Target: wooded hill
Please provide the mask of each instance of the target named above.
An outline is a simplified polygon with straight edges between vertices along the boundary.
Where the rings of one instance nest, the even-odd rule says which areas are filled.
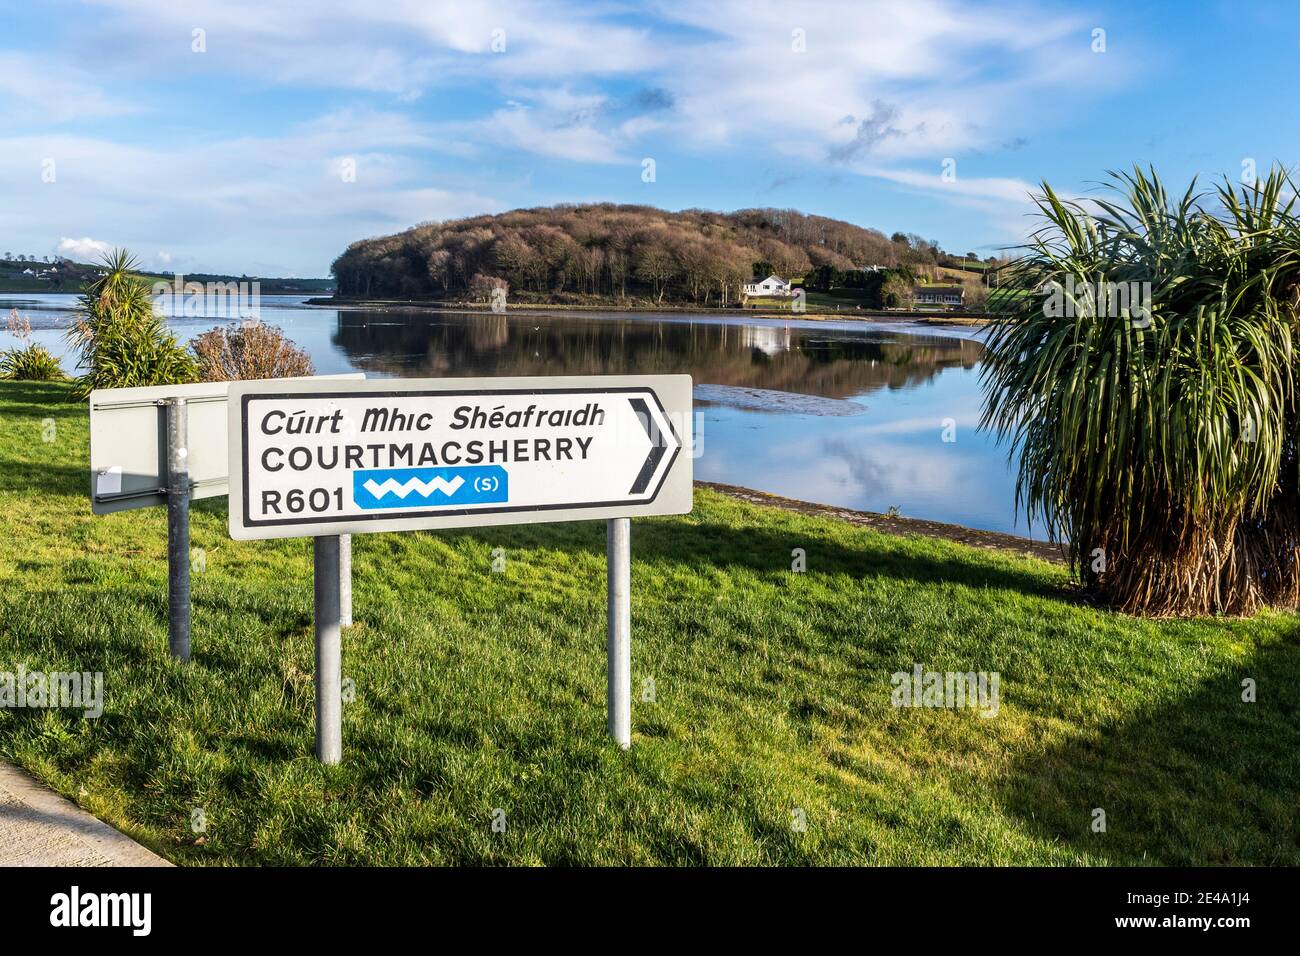
[[[493,288],[505,288],[511,299],[566,302],[612,299],[634,299],[726,305],[739,301],[743,283],[772,272],[792,280],[815,274],[824,281],[868,267],[956,265],[962,262],[919,236],[896,233],[892,236],[835,219],[776,209],[750,209],[727,213],[693,210],[670,212],[646,206],[606,204],[575,205],[565,204],[421,225],[392,236],[354,242],[332,265],[340,296],[360,298],[405,298],[487,299]]]

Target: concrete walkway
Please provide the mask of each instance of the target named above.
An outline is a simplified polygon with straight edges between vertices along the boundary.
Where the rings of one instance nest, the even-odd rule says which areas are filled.
[[[0,761],[0,866],[167,866],[171,864],[11,765]]]

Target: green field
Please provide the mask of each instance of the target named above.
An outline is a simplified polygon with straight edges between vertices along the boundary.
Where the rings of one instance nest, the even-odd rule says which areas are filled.
[[[49,267],[50,263],[0,259],[0,293],[63,293],[82,294],[96,276],[101,266],[73,262],[64,267],[72,271],[60,276],[57,282],[47,277],[22,275],[23,269],[30,268],[37,270]],[[194,273],[184,277],[189,281],[205,284],[209,282],[258,282],[261,294],[330,294],[336,285],[332,278],[263,278]],[[138,276],[151,286],[158,282],[173,282],[174,274],[136,272]]]
[[[186,667],[166,657],[165,516],[160,508],[95,518],[88,513],[86,408],[66,403],[66,387],[0,384],[0,670],[103,671],[107,710],[97,721],[73,711],[0,709],[0,752],[172,860],[191,864],[618,864],[1300,864],[1300,643],[1295,616],[1268,614],[1249,621],[1145,622],[1089,608],[1072,599],[1060,567],[927,539],[887,536],[852,524],[746,504],[700,489],[691,516],[633,522],[633,749],[622,753],[604,737],[604,527],[597,523],[355,537],[355,626],[344,635],[344,673],[356,695],[344,708],[344,763],[327,769],[314,762],[311,553],[307,540],[235,543],[226,536],[224,501],[196,504],[192,543],[205,551],[206,570],[194,573],[194,661]],[[925,668],[1000,673],[1000,711],[986,720],[970,710],[891,708],[890,674]],[[806,549],[807,573],[790,571],[791,549]],[[1242,679],[1257,681],[1258,703],[1241,702]],[[1091,832],[1094,807],[1106,810],[1107,832]],[[506,832],[491,829],[496,808],[505,811]],[[505,570],[492,571],[495,548],[504,548]],[[203,834],[190,826],[198,809],[207,821]]]
[[[859,307],[863,309],[880,309],[878,298],[869,295],[865,289],[836,288],[829,291],[811,291],[806,293],[807,305],[831,309],[848,310],[852,311]]]

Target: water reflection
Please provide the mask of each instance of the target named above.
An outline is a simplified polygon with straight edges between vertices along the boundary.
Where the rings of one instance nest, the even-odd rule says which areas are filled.
[[[689,373],[696,382],[697,424],[703,453],[695,464],[697,478],[736,484],[797,498],[870,511],[898,510],[905,515],[993,530],[1028,533],[1014,514],[1013,478],[1002,450],[977,428],[981,394],[977,375],[983,348],[969,330],[842,320],[763,320],[748,316],[592,313],[527,314],[386,312],[312,308],[300,297],[263,296],[261,315],[308,351],[319,374],[361,370],[374,377],[503,376],[635,373]],[[75,296],[0,297],[0,311],[14,304],[31,317],[36,339],[60,355]],[[170,323],[184,342],[226,320],[213,318],[173,318]]]
[[[818,328],[816,323],[759,325],[685,320],[678,318],[526,316],[500,314],[406,315],[347,310],[339,313],[333,343],[345,353],[354,367],[383,375],[410,377],[448,375],[565,375],[690,373],[697,383],[841,399],[865,396],[881,388],[911,388],[927,382],[946,369],[974,369],[983,350],[979,342],[953,336],[905,334],[880,329],[832,331]],[[718,401],[723,393],[713,388],[705,400]]]

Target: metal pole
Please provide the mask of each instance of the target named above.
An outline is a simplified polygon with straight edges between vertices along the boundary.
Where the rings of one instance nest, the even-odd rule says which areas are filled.
[[[169,583],[169,650],[172,656],[186,663],[190,658],[190,629],[191,613],[190,590],[190,537],[189,518],[190,488],[187,459],[187,408],[184,398],[173,398],[165,401],[167,448],[168,579]]]
[[[338,764],[341,759],[341,672],[340,575],[339,565],[340,541],[339,536],[320,536],[314,538],[314,572],[316,664],[316,755],[323,764]]]
[[[607,692],[608,732],[622,749],[628,749],[631,743],[630,684],[630,518],[617,518],[607,521],[607,581],[608,603],[607,654]]]
[[[340,621],[342,627],[349,627],[353,625],[352,608],[352,536],[348,534],[339,535],[340,549],[339,565],[340,571]]]

